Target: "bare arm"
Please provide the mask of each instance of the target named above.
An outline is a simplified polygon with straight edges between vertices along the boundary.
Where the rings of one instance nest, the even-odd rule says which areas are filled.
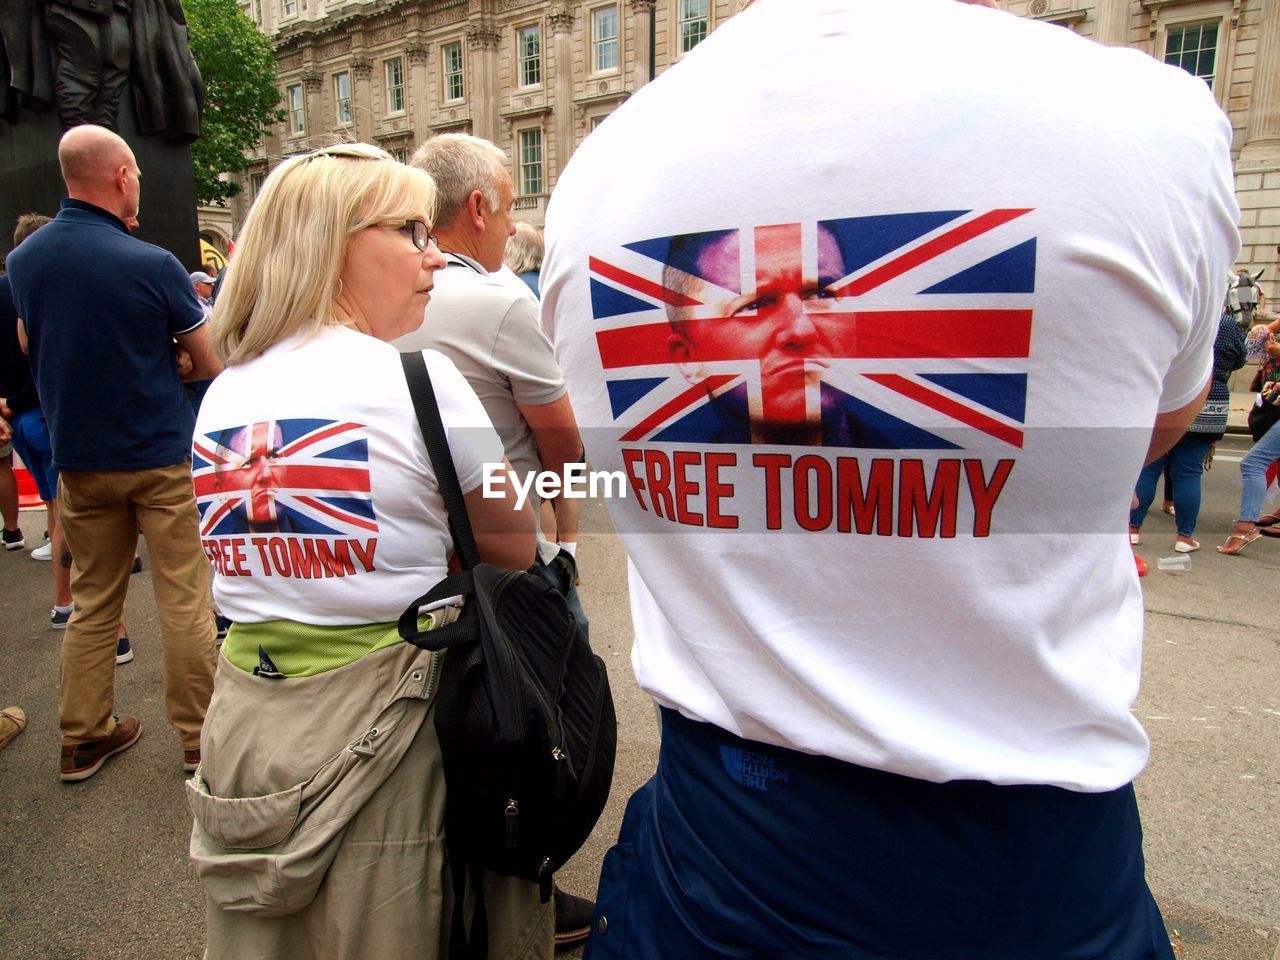
[[[1195,399],[1183,407],[1157,416],[1145,462],[1149,464],[1160,457],[1175,445],[1192,423],[1202,407],[1212,381],[1207,381]]]
[[[535,405],[516,405],[532,429],[543,469],[554,472],[563,477],[565,464],[577,464],[583,461],[583,446],[572,407],[567,394],[549,404]],[[579,505],[577,500],[556,496],[551,505],[556,523],[544,528],[544,534],[556,542],[576,542],[578,538]]]
[[[578,499],[571,499],[561,496],[554,500],[553,506],[556,523],[556,541],[562,543],[576,543],[578,539],[580,510],[580,504]]]
[[[485,497],[483,485],[463,495],[481,561],[515,570],[526,570],[533,564],[536,544],[533,510],[527,501],[518,509],[516,493],[511,484],[498,484],[497,496]],[[510,464],[504,460],[505,471],[510,471]]]
[[[213,351],[207,322],[186,333],[177,335],[175,339],[180,348],[186,351],[191,361],[191,370],[181,377],[184,383],[212,379],[222,372],[223,368],[222,362]]]
[[[563,475],[564,465],[582,462],[583,446],[572,407],[567,394],[550,403],[534,405],[516,403],[517,408],[532,430],[543,470]]]

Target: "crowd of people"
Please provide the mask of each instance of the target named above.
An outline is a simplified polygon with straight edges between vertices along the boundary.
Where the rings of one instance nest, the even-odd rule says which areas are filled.
[[[161,623],[166,703],[194,816],[190,855],[208,894],[206,958],[322,960],[449,954],[453,899],[443,840],[446,796],[433,710],[442,655],[402,642],[396,622],[406,604],[458,567],[448,516],[400,367],[400,351],[424,353],[482,560],[544,578],[580,620],[576,501],[484,488],[486,464],[527,476],[592,464],[626,474],[630,494],[607,504],[628,557],[636,680],[657,704],[662,746],[654,777],[632,796],[594,901],[491,872],[482,878],[489,957],[520,960],[585,940],[589,958],[820,957],[1173,960],[1159,910],[1146,884],[1134,778],[1147,762],[1148,738],[1129,710],[1139,682],[1142,598],[1119,516],[1127,503],[1133,547],[1166,472],[1180,553],[1195,551],[1202,467],[1226,427],[1230,377],[1253,347],[1265,359],[1238,525],[1219,552],[1235,554],[1279,525],[1260,514],[1267,469],[1280,455],[1280,321],[1263,324],[1258,298],[1222,302],[1221,278],[1239,253],[1228,122],[1196,77],[967,0],[899,0],[852,9],[840,0],[747,0],[748,8],[623,107],[583,144],[559,178],[543,238],[514,219],[509,158],[494,143],[462,133],[430,137],[406,164],[365,143],[335,145],[283,160],[262,184],[223,276],[187,272],[172,254],[136,239],[141,174],[127,142],[101,126],[72,127],[57,149],[68,196],[52,221],[20,223],[0,301],[28,362],[24,401],[6,384],[0,444],[12,439],[49,506],[55,627],[65,626],[59,700],[62,781],[85,782],[140,738],[141,722],[116,711],[114,673],[128,642],[121,617],[139,532],[146,540]],[[862,39],[894,31],[905,15],[917,26],[914,82],[885,86],[898,55]],[[1038,527],[1067,475],[1081,492],[1055,530]],[[461,616],[456,598],[419,612],[423,632]],[[0,710],[0,747],[25,728],[24,714]],[[995,141],[1009,158],[996,176],[981,161]],[[1072,77],[1071,98],[1042,99],[1059,77]],[[5,547],[25,539],[6,509]],[[1114,97],[1119,88],[1145,105],[1137,115]]]

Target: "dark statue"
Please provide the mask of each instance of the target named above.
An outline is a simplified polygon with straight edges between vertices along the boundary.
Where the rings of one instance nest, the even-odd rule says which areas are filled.
[[[19,108],[38,112],[55,106],[63,129],[88,122],[119,130],[119,110],[127,86],[131,92],[139,133],[159,134],[172,143],[189,144],[199,137],[204,88],[188,45],[188,30],[180,0],[5,0],[0,6],[0,115],[11,124],[19,123]]]
[[[145,178],[137,237],[169,249],[191,270],[200,266],[194,175],[189,145],[200,137],[204,87],[188,46],[188,29],[180,0],[0,0],[0,253],[7,253],[16,216],[30,211],[54,215],[66,193],[57,159],[58,141],[66,128],[90,122],[115,130],[130,144]]]

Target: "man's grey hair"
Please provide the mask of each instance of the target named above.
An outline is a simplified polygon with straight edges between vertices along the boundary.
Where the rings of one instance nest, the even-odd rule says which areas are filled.
[[[473,191],[479,190],[492,212],[496,212],[500,204],[499,183],[500,172],[505,172],[507,157],[501,149],[489,141],[467,134],[441,134],[425,141],[410,160],[411,164],[429,174],[435,182],[438,191],[436,226],[450,225],[465,206],[467,199]]]
[[[504,255],[504,263],[516,274],[540,270],[544,253],[544,243],[542,235],[538,228],[524,221],[518,221],[515,225],[515,233],[508,240]]]

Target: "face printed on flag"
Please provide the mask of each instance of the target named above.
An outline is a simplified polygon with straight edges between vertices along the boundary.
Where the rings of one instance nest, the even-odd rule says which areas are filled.
[[[818,260],[830,276],[805,276],[797,253],[801,240],[799,223],[757,229],[755,239],[756,283],[749,291],[730,298],[705,297],[711,316],[690,305],[670,305],[667,312],[673,332],[668,347],[689,384],[704,382],[708,375],[702,361],[737,355],[759,362],[760,407],[753,419],[753,433],[764,439],[776,435],[778,442],[813,442],[818,424],[809,417],[810,396],[819,385],[839,342],[839,317],[828,309],[834,298],[827,284],[841,275],[841,255],[829,231],[818,229]],[[739,269],[740,252],[737,234],[732,233],[692,247],[694,274],[701,277],[734,278]],[[673,287],[685,287],[683,271],[671,267],[664,273]]]
[[[675,236],[627,244],[607,256],[591,257],[591,301],[614,420],[623,430],[620,439],[707,443],[762,443],[892,449],[957,449],[974,432],[1016,448],[1022,446],[1035,267],[1035,239],[1019,221],[1029,209],[891,215],[780,224]]]
[[[193,444],[193,475],[203,537],[262,531],[365,537],[378,530],[371,499],[367,441],[363,425],[316,419],[291,419],[259,422],[228,428],[196,438]]]

